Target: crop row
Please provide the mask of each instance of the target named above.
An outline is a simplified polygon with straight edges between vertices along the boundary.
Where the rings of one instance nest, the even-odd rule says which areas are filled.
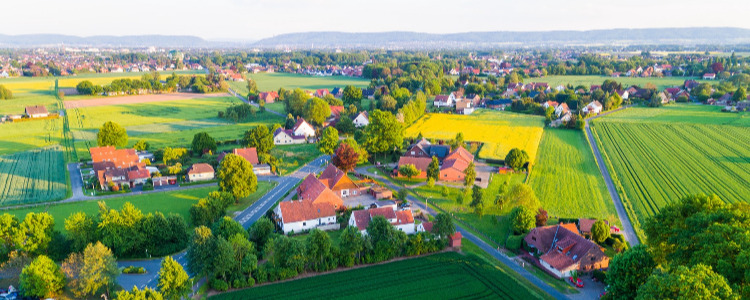
[[[66,193],[66,181],[64,165],[63,152],[60,146],[37,149],[0,157],[0,204],[5,205],[20,204],[47,201],[63,198]]]

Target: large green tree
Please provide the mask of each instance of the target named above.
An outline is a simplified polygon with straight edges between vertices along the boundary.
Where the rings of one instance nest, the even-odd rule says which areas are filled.
[[[107,121],[109,122],[104,123],[97,134],[97,142],[98,146],[105,146],[126,147],[128,140],[127,130],[118,124],[111,121]]]
[[[14,233],[15,245],[28,254],[35,255],[43,253],[46,253],[52,238],[54,226],[54,218],[48,213],[44,212],[38,213],[30,212],[19,225],[18,230]]]
[[[379,110],[374,110],[370,116],[370,124],[366,127],[364,132],[365,140],[364,145],[369,153],[384,153],[401,147],[403,143],[403,128],[401,123],[397,121],[396,117],[392,114],[388,112]]]
[[[645,283],[638,288],[636,299],[642,300],[651,299],[736,299],[740,298],[732,289],[724,277],[716,273],[708,266],[702,264],[698,264],[691,267],[679,266],[672,272],[668,273],[660,273],[651,275]]]
[[[732,97],[733,101],[737,102],[747,100],[747,92],[745,88],[744,87],[740,87],[733,93]]]
[[[250,130],[245,132],[243,140],[244,144],[248,147],[255,147],[258,155],[266,154],[270,154],[270,152],[274,146],[273,138],[273,134],[268,126],[264,125],[260,125]]]
[[[315,97],[307,100],[303,114],[305,119],[309,121],[318,126],[323,126],[326,120],[331,114],[331,110],[329,104],[325,100]]]
[[[93,219],[83,212],[77,212],[70,215],[64,222],[65,230],[68,232],[68,236],[71,240],[71,247],[73,252],[78,252],[83,250],[87,245],[95,240],[97,225]]]
[[[162,293],[159,292],[147,287],[141,290],[134,286],[131,291],[123,290],[116,292],[116,299],[119,300],[160,300],[164,299]]]
[[[534,192],[532,188],[527,184],[520,183],[520,184],[513,185],[504,197],[506,201],[528,208],[533,211],[539,207],[539,201]]]
[[[438,236],[443,239],[446,239],[455,232],[455,226],[452,219],[451,215],[447,213],[439,213],[436,217],[433,226],[432,233]]]
[[[100,294],[102,292],[109,294],[110,290],[116,286],[116,280],[119,273],[116,260],[111,250],[98,241],[97,243],[88,245],[84,250],[82,254],[73,253],[63,262],[62,267],[69,283],[69,288],[77,298],[83,298]]]
[[[252,165],[242,157],[234,154],[229,154],[224,157],[220,164],[217,177],[220,179],[219,184],[221,191],[229,192],[235,197],[235,201],[248,196],[257,190],[257,178],[253,171]]]
[[[519,170],[523,168],[529,161],[529,157],[526,151],[516,148],[512,148],[506,156],[505,160],[505,164],[515,170]]]
[[[408,178],[411,178],[417,176],[422,172],[414,166],[416,165],[410,164],[406,164],[399,167],[398,172],[399,174]]]
[[[56,263],[46,256],[40,255],[33,260],[28,266],[24,267],[20,275],[20,286],[25,296],[38,298],[53,297],[61,292],[65,284],[65,278],[60,268]]]
[[[200,132],[195,134],[191,144],[193,153],[194,154],[200,155],[209,151],[216,152],[217,145],[215,140],[206,132]]]
[[[464,185],[466,187],[470,187],[474,185],[476,178],[477,173],[476,175],[475,165],[473,161],[469,163],[469,164],[465,170]]]
[[[342,95],[342,100],[346,106],[347,105],[354,104],[354,105],[359,106],[361,100],[363,96],[362,93],[362,89],[359,88],[351,85],[349,85],[344,88]]]
[[[210,275],[212,259],[214,254],[215,242],[214,236],[209,228],[204,226],[195,227],[192,238],[187,251],[187,266],[189,271],[193,274],[199,277]]]
[[[644,284],[655,268],[656,264],[651,254],[646,246],[639,245],[615,256],[610,263],[606,278],[606,282],[609,286],[608,292],[610,299],[633,299],[637,296],[637,288]]]
[[[434,155],[431,162],[428,166],[426,173],[426,175],[428,179],[432,179],[435,181],[439,180],[439,175],[440,167],[438,158]]]
[[[353,226],[349,226],[344,229],[339,238],[339,246],[341,254],[340,262],[343,266],[350,267],[359,262],[364,248],[364,239],[358,228]]]
[[[285,100],[286,98],[285,105],[286,111],[294,116],[302,116],[305,109],[306,104],[310,96],[301,89],[298,88],[286,95]]]
[[[516,206],[511,212],[511,222],[514,233],[519,234],[524,234],[535,227],[535,218],[534,214],[532,210],[524,206]]]
[[[597,220],[592,226],[591,230],[592,240],[600,244],[607,240],[610,236],[610,227],[602,220]]]
[[[330,155],[333,154],[339,142],[339,138],[338,131],[333,127],[329,126],[324,129],[318,142],[318,148],[322,153]]]
[[[306,240],[306,251],[307,261],[311,269],[318,272],[330,270],[336,266],[333,255],[332,250],[333,245],[330,236],[324,231],[317,229],[313,229],[309,234]]]

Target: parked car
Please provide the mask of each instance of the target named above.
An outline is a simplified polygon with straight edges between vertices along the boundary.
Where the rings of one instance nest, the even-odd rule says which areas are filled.
[[[578,288],[582,288],[584,287],[583,282],[580,278],[575,278],[571,276],[570,278],[569,276],[569,281]]]

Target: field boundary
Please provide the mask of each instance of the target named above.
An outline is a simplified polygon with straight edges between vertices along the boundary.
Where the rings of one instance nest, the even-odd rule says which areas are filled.
[[[206,94],[190,93],[180,93],[154,94],[130,96],[122,96],[106,97],[90,99],[69,101],[64,101],[64,108],[68,109],[89,107],[115,105],[124,105],[157,102],[163,102],[192,99],[198,99],[231,96],[230,94],[221,92],[219,93]]]

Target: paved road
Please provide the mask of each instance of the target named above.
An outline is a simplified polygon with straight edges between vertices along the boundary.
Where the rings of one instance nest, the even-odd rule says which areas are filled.
[[[633,246],[640,244],[638,237],[632,225],[623,205],[620,197],[611,178],[609,171],[606,166],[603,159],[599,148],[595,140],[589,125],[589,121],[594,119],[622,109],[626,109],[628,107],[622,107],[622,108],[592,117],[593,118],[586,119],[585,128],[590,146],[593,150],[599,168],[605,181],[606,186],[612,199],[616,209],[616,211],[623,227],[621,230],[626,240]]]
[[[228,88],[228,93],[236,97],[246,103],[259,108],[259,104],[251,102],[245,97],[244,97],[236,92],[230,88],[229,90]],[[286,118],[286,115],[282,113],[267,109],[266,108],[266,112],[267,112]]]
[[[460,232],[467,239],[478,246],[484,251],[490,254],[503,264],[507,266],[556,299],[569,299],[569,296],[562,293],[557,290],[529,272],[508,257],[473,234],[465,230],[460,224],[456,223],[456,230]],[[417,208],[422,210],[432,215],[436,215],[438,213],[423,202],[410,195],[407,199],[413,205],[412,209]],[[366,167],[356,169],[359,173],[377,178],[384,183],[390,188],[394,190],[400,190],[400,187],[379,175],[368,172]]]
[[[261,217],[278,201],[301,180],[310,173],[316,173],[321,172],[330,158],[324,155],[312,161],[291,174],[283,177],[276,176],[268,177],[265,179],[277,182],[277,185],[245,210],[235,215],[234,219],[241,223],[246,228],[248,228]],[[141,288],[147,287],[156,288],[158,274],[163,257],[148,260],[124,261],[117,262],[120,267],[133,266],[140,266],[145,268],[148,273],[135,275],[121,274],[118,278],[118,283],[126,289],[133,286]],[[187,261],[185,255],[187,252],[183,251],[172,256],[174,259],[187,269]]]

